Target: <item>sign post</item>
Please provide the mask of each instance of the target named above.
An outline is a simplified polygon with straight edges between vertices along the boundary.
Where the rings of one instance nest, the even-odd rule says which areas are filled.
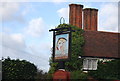
[[[69,72],[64,70],[65,68],[65,62],[70,60],[71,46],[71,33],[72,35],[71,31],[72,33],[71,27],[68,28],[64,27],[60,27],[62,28],[58,28],[49,30],[49,31],[53,31],[53,62],[58,62],[58,70],[52,75],[54,75],[53,78],[54,81],[69,81],[70,77],[70,73]]]

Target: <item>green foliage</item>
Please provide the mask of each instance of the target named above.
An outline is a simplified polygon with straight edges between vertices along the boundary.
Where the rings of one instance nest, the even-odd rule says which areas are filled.
[[[81,79],[81,81],[86,80],[88,75],[86,74],[88,73],[85,73],[80,70],[75,70],[77,71],[72,71],[71,74],[71,79]]]
[[[75,32],[72,32],[72,36],[71,47],[72,45],[71,50],[71,59],[67,62],[65,64],[65,69],[71,72],[72,71],[81,70],[82,66],[82,61],[80,58],[78,61],[78,56],[84,55],[83,54],[83,48],[82,48],[84,44],[83,32],[85,32],[83,30],[75,26],[67,24],[61,24],[56,27],[57,28],[63,28],[61,27],[70,28],[70,26],[72,30],[75,30]],[[51,65],[49,72],[50,73],[54,73],[57,68],[57,63],[53,63],[51,59],[50,61],[50,67]],[[61,32],[61,30],[57,31],[60,32]],[[64,31],[66,30],[65,28]]]
[[[98,79],[103,79],[101,80],[105,79],[107,81],[108,80],[109,81],[114,79],[115,80],[120,80],[120,69],[119,71],[120,65],[120,60],[118,59],[116,60],[115,60],[104,62],[99,62],[98,67],[99,68],[95,71],[89,71],[89,75],[90,75],[95,78]]]
[[[36,81],[45,81],[46,78],[47,80],[47,73],[45,72],[42,71],[44,70],[39,70],[38,69],[37,74],[35,77]]]
[[[34,80],[34,76],[36,75],[37,69],[35,65],[25,60],[21,60],[17,59],[18,60],[12,60],[9,58],[5,59],[2,61],[2,74],[3,78],[2,76],[3,79],[8,79],[6,80],[10,79],[8,80],[13,79],[30,79]]]

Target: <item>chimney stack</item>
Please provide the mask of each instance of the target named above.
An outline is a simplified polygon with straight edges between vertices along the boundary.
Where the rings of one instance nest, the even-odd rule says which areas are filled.
[[[82,29],[82,15],[83,5],[73,4],[71,4],[69,5],[70,9],[69,18],[69,22],[70,24],[78,27]]]
[[[84,30],[88,30],[97,31],[97,27],[98,17],[98,9],[88,8],[87,8],[83,10],[83,26]]]

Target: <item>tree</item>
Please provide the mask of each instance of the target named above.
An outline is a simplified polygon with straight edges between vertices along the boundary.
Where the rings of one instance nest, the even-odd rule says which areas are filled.
[[[18,80],[23,79],[30,79],[34,80],[34,76],[35,76],[37,71],[37,67],[33,64],[25,60],[20,60],[18,59],[14,60],[13,58],[13,60],[8,57],[8,58],[2,60],[2,77],[3,75],[2,79],[8,80],[15,79],[20,79]]]
[[[47,72],[43,72],[43,70],[37,70],[37,74],[35,78],[36,78],[36,81],[43,81],[47,79]]]

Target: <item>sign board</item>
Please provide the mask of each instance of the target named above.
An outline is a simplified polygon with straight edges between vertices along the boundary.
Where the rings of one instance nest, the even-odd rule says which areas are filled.
[[[71,47],[71,38],[72,32],[73,32],[75,31],[71,29],[73,28],[69,27],[60,27],[62,28],[57,28],[49,30],[49,31],[53,31],[53,61],[66,61],[70,59]]]
[[[63,32],[58,34],[56,33],[55,32],[55,36],[53,40],[55,40],[55,41],[54,44],[55,42],[54,51],[54,55],[53,56],[54,60],[68,60],[70,57],[70,32]]]
[[[97,70],[97,67],[98,59],[94,58],[85,58],[83,61],[83,70]]]

